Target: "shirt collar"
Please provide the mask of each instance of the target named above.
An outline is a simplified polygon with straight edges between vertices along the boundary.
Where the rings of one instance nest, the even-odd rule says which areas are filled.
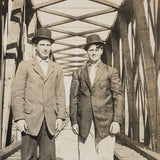
[[[100,59],[96,62],[98,63],[92,64],[89,60],[87,63],[88,66],[93,66],[94,65],[98,67],[99,67],[99,65],[101,61]]]
[[[39,63],[44,62],[48,63],[49,59],[48,57],[46,60],[42,60],[37,54],[36,58]]]

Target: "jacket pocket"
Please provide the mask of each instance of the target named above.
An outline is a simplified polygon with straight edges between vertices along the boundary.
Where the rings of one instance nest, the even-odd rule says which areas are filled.
[[[30,107],[25,106],[24,108],[24,112],[28,114],[30,114],[32,112],[32,108]]]

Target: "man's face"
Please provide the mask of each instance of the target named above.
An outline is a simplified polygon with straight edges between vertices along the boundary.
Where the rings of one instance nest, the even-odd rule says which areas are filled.
[[[91,63],[95,63],[100,59],[103,52],[102,46],[94,44],[93,44],[89,46],[87,51],[89,59],[91,62]]]
[[[48,58],[49,56],[49,54],[51,50],[51,46],[52,46],[50,41],[46,39],[42,39],[44,40],[40,40],[38,43],[37,45],[36,43],[36,50],[37,54],[40,58],[44,60]]]

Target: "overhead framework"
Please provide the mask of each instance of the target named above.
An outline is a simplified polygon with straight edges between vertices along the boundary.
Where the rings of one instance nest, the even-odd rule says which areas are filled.
[[[85,43],[87,35],[94,33],[99,34],[104,41],[106,40],[115,21],[118,13],[118,9],[123,2],[123,0],[53,0],[42,0],[36,1],[38,0],[32,0],[33,8],[37,10],[37,17],[42,27],[46,27],[51,30],[55,41],[53,45],[53,50],[54,56],[57,62],[63,66],[64,75],[71,75],[72,71],[83,65],[87,61],[87,56],[84,52],[83,47]]]
[[[158,153],[158,158],[153,158],[156,152],[160,152],[160,57],[160,26],[160,0],[127,0],[123,3],[118,0],[97,0],[68,0],[64,1],[56,0],[49,1],[43,0],[36,1],[24,0],[0,0],[0,17],[1,35],[0,39],[1,43],[0,66],[0,135],[0,149],[12,143],[17,142],[21,134],[16,129],[14,123],[12,123],[11,108],[11,88],[17,67],[22,60],[26,60],[34,56],[34,48],[30,41],[38,27],[45,26],[50,29],[56,42],[53,46],[53,49],[56,61],[62,65],[65,77],[64,78],[66,94],[66,107],[69,107],[69,100],[71,76],[72,71],[81,66],[87,59],[86,53],[83,49],[87,35],[93,33],[99,34],[106,43],[104,54],[102,56],[102,60],[108,65],[116,68],[122,81],[125,96],[124,119],[122,126],[122,131],[119,137],[122,143],[135,149],[135,144],[152,149],[155,153],[150,152],[149,159],[159,159],[160,154]],[[141,153],[147,152],[145,148]]]

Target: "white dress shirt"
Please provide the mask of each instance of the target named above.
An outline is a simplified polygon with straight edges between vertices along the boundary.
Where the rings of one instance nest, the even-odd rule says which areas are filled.
[[[42,60],[39,56],[36,56],[36,58],[44,74],[44,76],[46,76],[48,71],[48,57],[46,60]]]
[[[92,64],[90,68],[89,76],[90,78],[91,85],[93,86],[94,81],[96,74],[96,64]]]
[[[99,65],[100,59],[97,63],[93,64],[89,62],[88,63],[88,69],[90,81],[92,86],[93,86],[96,75],[96,72]]]

